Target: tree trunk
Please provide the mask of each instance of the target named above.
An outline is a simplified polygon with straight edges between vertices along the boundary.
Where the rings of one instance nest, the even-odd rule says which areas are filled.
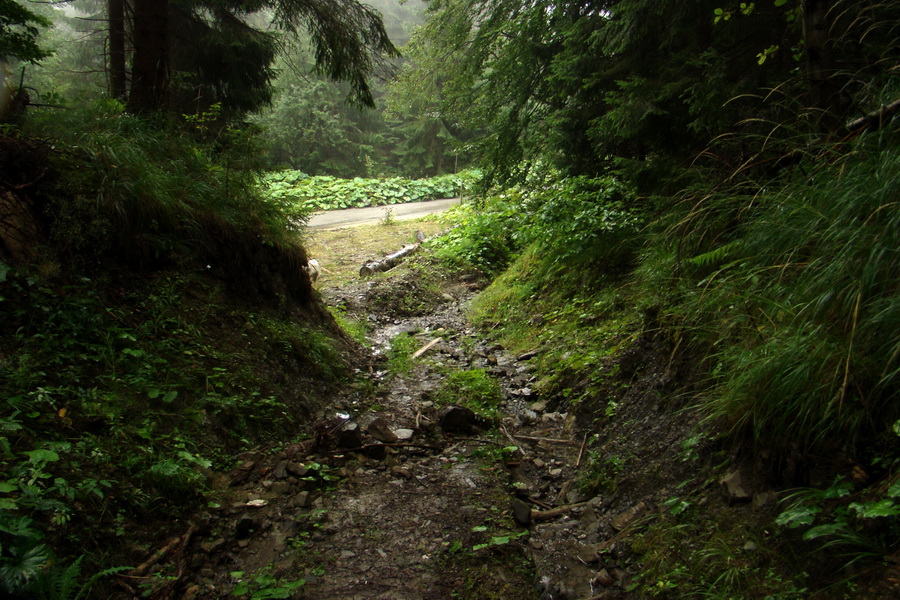
[[[837,105],[836,91],[831,80],[832,70],[829,46],[829,27],[828,20],[829,0],[803,0],[802,6],[803,16],[803,34],[805,45],[807,74],[811,88],[812,100],[815,106],[825,111],[832,111]]]
[[[169,97],[170,69],[168,35],[168,0],[134,0],[134,52],[131,87],[128,106],[133,112],[142,113],[154,112],[166,108]]]
[[[113,98],[120,100],[125,100],[127,91],[126,84],[125,17],[125,11],[124,0],[108,0],[109,53],[109,75],[110,93]]]

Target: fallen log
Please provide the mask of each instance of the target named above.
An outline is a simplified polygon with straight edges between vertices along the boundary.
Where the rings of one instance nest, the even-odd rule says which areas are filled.
[[[379,260],[368,261],[360,268],[359,275],[363,277],[371,276],[377,272],[382,272],[387,271],[393,268],[402,261],[402,259],[416,251],[420,245],[426,239],[423,231],[416,231],[416,237],[417,243],[409,245],[405,245],[402,249],[386,256]]]
[[[370,261],[366,262],[360,269],[359,273],[361,277],[365,277],[373,275],[377,272],[384,272],[393,268],[402,261],[402,259],[416,251],[419,246],[419,243],[405,246],[400,250],[386,256],[380,260]]]

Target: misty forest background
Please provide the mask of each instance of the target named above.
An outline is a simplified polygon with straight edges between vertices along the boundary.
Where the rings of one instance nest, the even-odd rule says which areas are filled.
[[[203,469],[228,467],[235,451],[301,428],[303,418],[268,420],[292,402],[313,403],[319,384],[338,385],[350,376],[333,323],[299,269],[306,261],[301,223],[343,189],[344,206],[464,194],[477,198],[457,212],[459,226],[432,247],[443,268],[476,271],[493,280],[476,309],[510,348],[545,347],[546,395],[576,404],[593,402],[606,383],[596,366],[636,339],[664,340],[671,363],[687,365],[667,407],[698,422],[690,447],[747,459],[762,479],[789,498],[771,515],[772,553],[742,563],[739,576],[714,578],[711,555],[691,548],[664,558],[645,548],[650,575],[633,592],[644,596],[807,597],[812,592],[843,597],[896,561],[900,534],[900,208],[897,115],[900,108],[900,3],[895,0],[599,0],[591,2],[488,0],[372,1],[367,7],[350,0],[83,0],[49,3],[0,0],[0,54],[6,56],[2,134],[2,246],[0,254],[0,461],[0,589],[12,594],[62,598],[59,583],[102,571],[122,562],[102,551],[135,516],[148,521],[202,504]],[[260,345],[259,356],[200,316],[211,305]],[[666,544],[676,544],[680,531],[712,516],[669,506]],[[299,356],[307,386],[265,377],[288,368],[274,357],[284,347]],[[613,418],[615,405],[598,406],[597,419]],[[223,289],[250,303],[231,307]],[[87,514],[100,515],[90,536]],[[214,278],[199,285],[200,270]]]

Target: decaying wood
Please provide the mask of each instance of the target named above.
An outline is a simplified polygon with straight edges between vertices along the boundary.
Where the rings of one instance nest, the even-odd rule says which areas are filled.
[[[509,440],[510,443],[515,446],[517,451],[524,457],[525,453],[523,449],[519,446],[511,435],[510,435],[505,426],[501,426],[501,431],[505,437]]]
[[[437,451],[445,450],[443,448],[435,446],[415,443],[378,443],[376,444],[367,444],[357,447],[331,451],[330,454],[344,454],[350,452],[355,452],[373,448],[387,448],[408,447],[426,449]]]
[[[411,356],[412,360],[418,358],[441,341],[442,338],[435,338],[420,348],[415,352]]]
[[[131,577],[139,577],[144,575],[156,564],[171,552],[177,548],[186,546],[189,542],[196,528],[195,524],[191,523],[186,533],[172,539],[162,548],[156,552],[146,561],[127,574]]]
[[[852,121],[847,125],[847,129],[852,132],[856,132],[866,129],[877,129],[881,127],[883,123],[891,119],[894,114],[900,111],[900,98],[884,106],[880,109]]]
[[[398,265],[402,259],[416,251],[421,243],[406,245],[400,250],[390,254],[379,260],[371,261],[366,262],[360,269],[359,274],[362,277],[370,276],[378,272],[388,271]]]
[[[588,433],[585,433],[579,452],[575,466],[576,469],[580,467],[582,460],[588,437]]]
[[[555,498],[555,502],[558,504],[562,504],[566,499],[573,485],[573,480],[569,480],[564,482],[560,489]]]
[[[560,444],[575,445],[579,445],[578,441],[561,439],[542,437],[522,435],[515,435],[514,437],[517,439],[540,442],[541,441],[551,443]]]
[[[565,514],[573,509],[585,506],[589,504],[589,502],[583,502],[579,503],[573,504],[558,507],[553,509],[541,511],[535,510],[531,510],[531,517],[532,521],[544,521],[556,518]]]
[[[552,510],[554,508],[550,505],[536,499],[531,497],[525,497],[525,500],[543,508],[548,510]]]

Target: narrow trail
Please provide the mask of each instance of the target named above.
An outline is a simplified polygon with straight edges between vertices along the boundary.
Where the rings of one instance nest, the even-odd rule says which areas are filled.
[[[248,453],[243,464],[230,475],[231,498],[211,518],[203,537],[196,542],[204,567],[195,572],[184,599],[217,598],[240,582],[261,593],[260,598],[285,597],[316,600],[494,598],[509,600],[620,597],[626,573],[612,564],[599,564],[610,539],[639,514],[619,515],[616,524],[602,498],[582,498],[575,483],[576,467],[583,459],[583,437],[575,431],[574,417],[550,411],[532,394],[534,352],[514,357],[497,345],[481,340],[465,318],[465,309],[479,289],[477,281],[446,281],[438,307],[422,315],[369,314],[374,368],[367,374],[377,401],[365,403],[354,397],[341,398],[319,416],[315,439],[287,446],[277,454]],[[496,422],[483,422],[467,410],[436,405],[435,398],[450,374],[480,368],[499,382],[503,397]],[[358,284],[345,289],[322,289],[326,303],[338,304],[364,316],[369,309],[371,285]],[[388,373],[384,356],[396,336],[408,336],[421,351],[402,374]],[[410,283],[401,279],[381,282],[402,289]]]

